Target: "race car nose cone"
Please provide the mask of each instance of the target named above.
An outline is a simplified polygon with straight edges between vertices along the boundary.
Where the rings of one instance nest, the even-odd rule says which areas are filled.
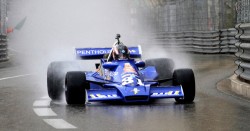
[[[147,94],[146,90],[144,86],[132,86],[134,87],[130,86],[124,87],[127,89],[125,89],[128,95],[143,95]]]

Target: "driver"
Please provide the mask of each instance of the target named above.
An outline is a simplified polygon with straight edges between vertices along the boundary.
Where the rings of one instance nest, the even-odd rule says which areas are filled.
[[[127,47],[127,45],[126,47],[123,43],[119,43],[121,44],[116,45],[113,47],[112,56],[114,60],[118,60],[129,59],[129,51]]]

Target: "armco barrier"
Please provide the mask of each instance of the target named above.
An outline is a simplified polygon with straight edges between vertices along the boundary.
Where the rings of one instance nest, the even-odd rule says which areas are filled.
[[[235,44],[237,41],[235,38],[236,33],[237,35],[237,30],[233,28],[228,29],[220,30],[221,31],[220,38],[221,42],[220,45],[221,53],[233,53],[237,52],[237,48],[236,48]]]
[[[236,46],[235,48],[235,43],[236,41],[234,37],[237,32],[237,30],[233,29],[227,29],[225,30],[217,31],[201,32],[197,31],[193,32],[173,32],[169,33],[163,32],[155,34],[155,38],[159,43],[161,45],[168,48],[177,48],[181,50],[198,53],[207,53],[211,54],[216,53],[235,53],[237,50]]]
[[[234,37],[239,41],[235,44],[238,49],[238,51],[234,54],[236,55],[238,59],[235,63],[238,65],[238,69],[235,72],[235,74],[244,79],[250,81],[250,23],[245,23],[243,24],[239,24],[234,27],[238,30],[238,34]]]
[[[0,40],[0,62],[7,61],[8,59],[8,55],[7,46],[7,42],[5,41]]]
[[[7,0],[1,0],[0,3],[0,24],[1,22],[0,27],[0,62],[6,61],[8,60],[7,45]]]

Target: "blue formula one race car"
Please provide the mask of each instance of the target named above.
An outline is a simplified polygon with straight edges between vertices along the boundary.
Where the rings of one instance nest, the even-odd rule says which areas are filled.
[[[100,59],[100,63],[96,63],[96,71],[78,71],[82,68],[71,62],[53,62],[48,66],[47,78],[48,94],[52,100],[57,100],[61,98],[61,94],[65,93],[66,100],[67,104],[85,104],[86,102],[109,101],[119,101],[127,103],[132,102],[148,102],[155,99],[168,98],[174,98],[179,103],[192,103],[195,97],[195,78],[192,69],[180,69],[174,70],[174,63],[172,59],[166,58],[149,59],[144,61],[137,61],[134,59],[141,58],[141,51],[140,46],[127,48],[119,39],[121,35],[117,35],[116,39],[117,39],[112,48],[76,48],[76,55],[82,59]]]

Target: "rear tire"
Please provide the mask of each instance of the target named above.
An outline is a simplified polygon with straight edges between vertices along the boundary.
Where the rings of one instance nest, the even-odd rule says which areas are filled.
[[[177,69],[179,70],[175,70],[173,74],[173,85],[178,86],[176,85],[181,85],[183,89],[184,94],[184,98],[175,98],[176,102],[181,103],[192,103],[195,97],[195,79],[194,74],[192,70],[193,69]]]
[[[86,77],[85,72],[79,71],[74,71],[70,72],[67,72],[66,77],[65,83],[66,87],[65,96],[66,96],[66,100],[67,104],[71,105],[72,104],[85,104],[86,102],[86,89],[89,89],[89,83],[86,82]]]
[[[172,78],[174,66],[174,61],[172,59],[166,58],[154,58],[156,59],[151,59],[145,60],[146,67],[147,66],[153,66],[155,67],[158,74],[158,75],[157,79],[161,80],[160,79]]]
[[[53,62],[48,66],[47,75],[47,85],[48,93],[49,97],[53,100],[60,100],[64,89],[63,88],[63,79],[64,75],[62,74],[61,69],[63,63],[59,62]]]

